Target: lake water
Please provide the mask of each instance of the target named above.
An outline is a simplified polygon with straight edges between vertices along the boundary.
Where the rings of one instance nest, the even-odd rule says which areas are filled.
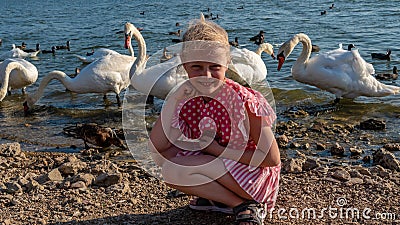
[[[225,0],[217,1],[180,1],[174,0],[149,3],[135,0],[111,1],[76,0],[40,1],[6,0],[0,2],[0,37],[3,43],[0,47],[0,55],[10,49],[12,44],[20,45],[24,41],[28,48],[35,48],[35,43],[40,43],[42,49],[49,49],[54,45],[63,45],[70,39],[71,51],[62,50],[57,51],[55,56],[48,54],[39,54],[37,59],[28,59],[39,69],[39,78],[35,84],[27,88],[28,93],[34,92],[45,75],[52,70],[60,70],[72,75],[76,67],[85,67],[73,54],[84,55],[92,49],[104,47],[126,54],[123,34],[117,32],[123,31],[124,22],[131,22],[137,27],[143,28],[142,34],[146,41],[148,54],[150,55],[172,44],[171,39],[176,38],[167,33],[180,29],[184,30],[191,19],[198,18],[200,13],[218,15],[216,22],[226,29],[232,41],[237,36],[241,47],[255,50],[257,46],[248,40],[262,29],[265,33],[265,41],[275,45],[275,53],[280,45],[296,33],[306,33],[323,52],[338,48],[339,43],[346,45],[353,42],[366,61],[373,64],[376,72],[391,72],[393,66],[399,66],[398,21],[400,17],[399,1],[366,1],[334,1],[335,7],[330,10],[331,2],[318,0],[302,1],[298,0],[260,1]],[[76,151],[68,146],[73,144],[78,146],[78,150],[83,146],[82,141],[65,137],[62,133],[63,128],[81,122],[93,121],[115,127],[121,127],[121,110],[116,107],[114,94],[109,94],[109,98],[114,104],[105,106],[102,94],[74,94],[67,92],[59,81],[52,81],[46,89],[42,98],[37,102],[38,108],[32,116],[24,117],[22,105],[25,98],[17,89],[0,103],[0,135],[2,142],[15,141],[25,142],[28,149],[52,151],[61,150],[69,152]],[[334,99],[334,95],[295,81],[290,74],[290,69],[300,52],[302,47],[298,46],[287,60],[281,72],[277,72],[277,62],[267,55],[262,56],[268,70],[267,80],[274,93],[278,111],[304,102],[327,103]],[[372,118],[384,119],[387,123],[387,130],[382,134],[398,141],[400,134],[400,99],[397,95],[378,98],[359,97],[353,101],[344,101],[340,109],[331,115],[352,122]],[[392,61],[371,60],[371,52],[385,52],[389,47],[392,51]],[[386,82],[400,87],[400,80]],[[327,11],[326,15],[320,15],[323,10]],[[174,26],[179,21],[180,27]],[[137,47],[134,42],[135,52]]]

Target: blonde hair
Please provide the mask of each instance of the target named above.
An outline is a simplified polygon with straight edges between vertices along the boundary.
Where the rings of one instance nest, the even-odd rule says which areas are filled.
[[[210,21],[206,21],[203,14],[201,14],[201,17],[190,24],[188,29],[185,33],[183,37],[183,41],[181,57],[182,62],[199,61],[204,61],[213,62],[225,66],[229,63],[230,59],[230,47],[228,39],[228,35],[226,31],[220,26],[215,23]]]
[[[229,45],[228,35],[226,31],[222,27],[215,23],[211,21],[206,21],[204,15],[201,13],[200,19],[195,20],[195,21],[190,24],[188,29],[183,36],[183,41],[197,41],[195,40],[211,41],[220,42],[218,43]]]

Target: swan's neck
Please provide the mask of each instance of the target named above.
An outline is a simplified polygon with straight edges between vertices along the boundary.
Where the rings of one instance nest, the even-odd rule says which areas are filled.
[[[300,42],[301,42],[303,46],[302,51],[300,55],[297,59],[294,66],[298,66],[301,65],[305,66],[311,54],[312,46],[310,38],[304,34],[300,33],[301,34],[297,34],[293,40],[293,48]]]
[[[134,51],[131,43],[130,41],[128,48],[128,50],[131,56],[134,57]]]
[[[140,32],[134,32],[133,35],[138,44],[138,56],[132,66],[135,70],[135,72],[139,72],[143,70],[145,66],[146,60],[146,53],[147,49],[146,48],[146,44],[144,39]],[[133,77],[133,74],[130,74],[130,79],[132,75]]]
[[[7,65],[3,74],[2,83],[0,89],[0,101],[2,101],[6,95],[9,88],[8,87],[9,83],[9,79],[11,71],[15,69],[18,69],[23,71],[23,73],[27,73],[26,68],[19,63],[17,62],[9,62]]]
[[[44,92],[45,87],[48,85],[51,80],[56,79],[60,81],[66,88],[72,91],[73,91],[74,88],[72,84],[73,79],[72,79],[63,72],[61,71],[53,71],[43,78],[36,92],[29,96],[28,97],[28,105],[32,106],[34,104],[38,101],[43,94]]]
[[[261,55],[263,51],[263,50],[260,46],[259,48],[255,50],[255,53],[261,56]]]

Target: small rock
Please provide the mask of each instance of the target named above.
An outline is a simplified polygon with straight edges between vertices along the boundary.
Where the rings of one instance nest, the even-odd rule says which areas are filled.
[[[355,146],[356,147],[351,147],[349,150],[352,156],[357,156],[362,154],[363,152],[363,150]]]
[[[321,143],[316,143],[316,149],[319,150],[325,150],[326,149],[326,145],[325,145]]]
[[[9,157],[25,156],[24,155],[24,154],[21,150],[20,144],[17,142],[12,143],[0,144],[0,156]]]
[[[106,187],[119,183],[122,179],[122,175],[120,174],[114,174],[102,173],[97,177],[93,183],[95,185],[99,186]]]
[[[285,135],[281,135],[276,138],[277,143],[280,148],[286,148],[287,145],[289,141],[288,137]]]
[[[371,172],[369,171],[370,170],[364,167],[356,167],[356,169],[359,173],[363,175],[372,176]]]
[[[386,127],[386,123],[384,121],[373,119],[369,119],[360,123],[359,128],[363,130],[384,130]]]
[[[310,144],[308,143],[304,143],[306,144],[303,144],[301,148],[306,150],[310,148]]]
[[[346,171],[342,169],[339,169],[335,171],[331,176],[336,179],[343,181],[347,181],[351,179],[351,178],[350,174]]]
[[[360,178],[356,177],[357,178],[350,178],[350,180],[348,180],[345,184],[349,186],[355,185],[358,184],[363,184],[364,182],[364,180]]]
[[[47,174],[47,176],[48,180],[53,181],[62,181],[63,179],[63,178],[59,170],[57,168],[52,170]]]
[[[10,194],[21,193],[23,192],[22,188],[18,183],[14,181],[15,182],[9,182],[5,183],[5,192],[9,193]]]
[[[356,170],[352,170],[350,171],[349,172],[349,173],[352,179],[353,178],[363,178],[363,175],[359,172]]]
[[[63,163],[58,169],[63,175],[73,175],[77,174],[80,170],[86,167],[86,163],[79,160],[75,158],[69,158],[70,162]]]
[[[311,158],[307,158],[302,167],[303,172],[304,171],[308,171],[316,168],[320,166],[320,163],[316,160]]]
[[[369,155],[365,156],[364,156],[362,160],[362,161],[366,163],[370,163],[372,159],[373,158]]]
[[[376,166],[370,168],[371,173],[378,175],[380,177],[384,178],[388,178],[389,176],[389,172],[384,168],[380,165],[376,165]]]
[[[84,174],[78,174],[77,176],[73,177],[72,181],[71,182],[73,183],[78,181],[82,181],[87,185],[85,186],[90,186],[94,180],[96,178],[91,174],[86,173]]]
[[[12,224],[11,219],[5,219],[4,221],[3,219],[3,224],[6,225],[11,225]]]
[[[86,185],[84,181],[78,181],[76,182],[71,184],[70,187],[70,188],[79,189],[85,189],[86,187]]]
[[[298,173],[302,172],[303,163],[305,162],[305,159],[301,158],[294,159],[292,158],[287,160],[283,163],[283,167],[286,172],[291,173]]]
[[[29,192],[33,190],[43,190],[44,188],[44,187],[40,185],[37,181],[33,180],[30,180],[26,185],[25,187],[27,192]]]
[[[398,143],[389,143],[387,144],[386,144],[382,147],[385,149],[391,152],[396,151],[400,151],[400,144]]]
[[[300,144],[296,142],[293,142],[290,144],[290,148],[299,148],[300,146]]]
[[[343,156],[345,151],[344,147],[340,146],[340,144],[336,142],[331,148],[330,151],[332,155],[334,155]]]

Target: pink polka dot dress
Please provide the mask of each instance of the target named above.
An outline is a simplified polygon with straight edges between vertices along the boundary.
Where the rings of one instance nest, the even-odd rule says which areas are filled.
[[[264,97],[258,92],[252,89],[244,87],[229,79],[225,79],[225,83],[214,98],[207,102],[200,96],[179,102],[171,126],[180,129],[187,138],[196,139],[200,137],[203,131],[210,130],[216,132],[215,139],[220,145],[241,151],[254,151],[257,147],[255,143],[248,134],[245,123],[246,117],[246,104],[252,113],[263,118],[270,127],[276,119],[276,115]],[[279,182],[280,166],[263,168],[250,166],[230,159],[222,158],[226,168],[242,188],[256,201],[266,203],[266,207],[270,209],[274,206],[279,188]],[[186,151],[182,150],[177,156],[183,156],[205,154],[200,151]]]

